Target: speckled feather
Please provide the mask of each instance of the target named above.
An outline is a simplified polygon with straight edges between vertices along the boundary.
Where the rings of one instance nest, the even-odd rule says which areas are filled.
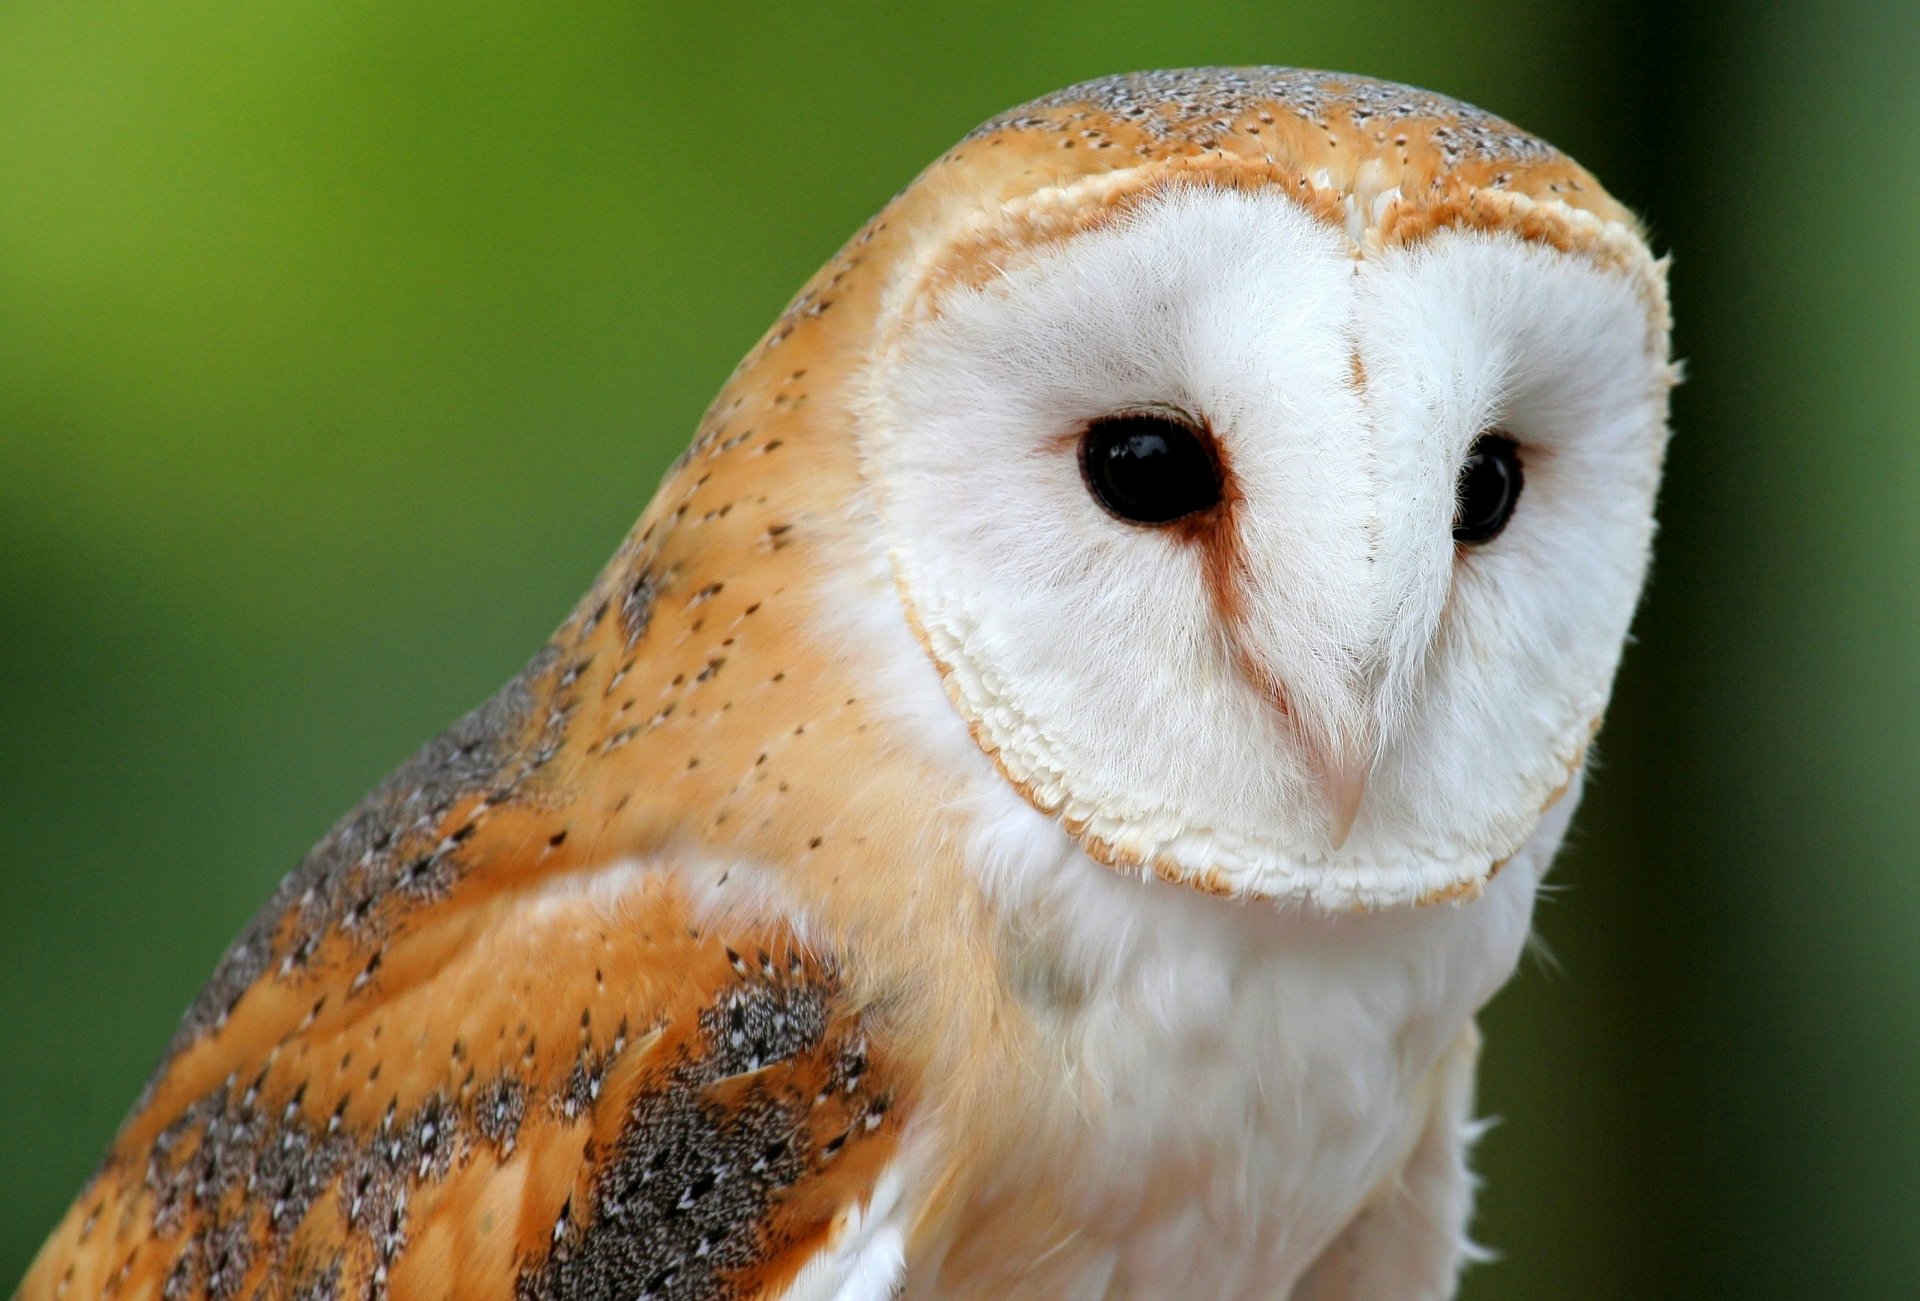
[[[506,689],[402,767],[315,847],[221,960],[94,1180],[46,1247],[23,1288],[23,1296],[752,1296],[781,1286],[873,1186],[906,1102],[832,951],[808,944],[783,919],[702,918],[671,873],[617,864],[776,827],[782,857],[827,856],[837,800],[812,777],[819,749],[845,745],[868,725],[816,655],[794,654],[797,579],[810,512],[752,485],[788,451],[789,433],[736,431],[721,412],[749,410],[738,380],[620,554],[556,637]],[[760,403],[774,428],[807,391],[791,372]]]
[[[1428,93],[1330,73],[1248,69],[1142,74],[1075,86],[992,120],[933,165],[816,275],[730,379],[631,535],[556,637],[503,693],[406,764],[320,842],[221,961],[104,1162],[27,1275],[22,1296],[774,1296],[870,1195],[919,1099],[935,1092],[953,1117],[984,1116],[1028,1033],[990,954],[988,908],[962,862],[963,816],[940,799],[951,778],[891,730],[899,725],[817,622],[820,579],[862,561],[861,470],[851,410],[881,308],[978,222],[1068,222],[1175,173],[1202,183],[1284,185],[1326,216],[1371,241],[1402,242],[1449,224],[1497,225],[1558,246],[1599,249],[1634,223],[1580,167],[1492,116]],[[921,1230],[934,1238],[995,1150],[991,1125],[932,1182]],[[1046,195],[1125,174],[1107,196],[1049,207]]]

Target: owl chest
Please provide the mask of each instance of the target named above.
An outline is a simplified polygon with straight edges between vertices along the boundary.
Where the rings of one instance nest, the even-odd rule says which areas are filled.
[[[1330,989],[1306,973],[1278,969],[1241,971],[1169,1024],[1135,998],[1099,999],[1063,1028],[1064,1092],[1073,1104],[1052,1144],[1063,1213],[1095,1247],[1066,1291],[1156,1295],[1275,1296],[1301,1274],[1411,1147],[1425,1119],[1412,1104],[1430,1061],[1424,1046],[1444,1031],[1424,1008],[1384,1017],[1366,999]]]
[[[956,1295],[1283,1297],[1377,1190],[1392,1179],[1430,1122],[1434,1066],[1512,967],[1525,935],[1526,901],[1517,898],[1488,906],[1386,918],[1301,919],[1246,912],[1222,925],[1211,900],[1181,916],[1136,921],[1124,952],[1110,949],[1076,971],[1072,944],[1063,963],[1029,957],[1024,1003],[1035,1028],[1034,1095],[1018,1107],[1023,1124],[1003,1168],[986,1177],[970,1232],[985,1241],[1035,1239],[1012,1252],[971,1254],[981,1287],[940,1291]]]

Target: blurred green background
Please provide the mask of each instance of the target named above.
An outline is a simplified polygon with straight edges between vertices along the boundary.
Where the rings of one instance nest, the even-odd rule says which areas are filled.
[[[1920,32],[1910,3],[1536,0],[866,6],[372,0],[12,1],[0,11],[0,1055],[0,1287],[6,1287],[89,1171],[196,986],[274,881],[383,772],[520,665],[608,555],[731,366],[805,277],[928,159],[993,111],[1081,77],[1142,66],[1265,61],[1356,70],[1439,88],[1508,114],[1588,162],[1675,253],[1674,299],[1691,380],[1679,394],[1661,556],[1589,802],[1539,923],[1554,962],[1531,962],[1491,1011],[1482,1106],[1505,1119],[1484,1142],[1481,1235],[1504,1259],[1469,1275],[1470,1298],[1920,1296],[1920,692],[1920,438],[1913,412],[1920,393]]]

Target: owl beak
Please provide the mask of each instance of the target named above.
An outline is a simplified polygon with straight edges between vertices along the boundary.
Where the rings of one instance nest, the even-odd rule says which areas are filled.
[[[1372,768],[1371,758],[1342,747],[1331,747],[1318,757],[1323,798],[1327,814],[1327,834],[1332,847],[1337,850],[1346,843],[1363,803]]]

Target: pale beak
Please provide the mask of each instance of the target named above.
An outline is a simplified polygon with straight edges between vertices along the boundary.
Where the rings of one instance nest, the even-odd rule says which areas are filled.
[[[1318,756],[1323,797],[1327,813],[1327,832],[1329,840],[1336,850],[1343,846],[1348,838],[1362,805],[1373,765],[1370,757],[1338,746],[1330,747]]]

